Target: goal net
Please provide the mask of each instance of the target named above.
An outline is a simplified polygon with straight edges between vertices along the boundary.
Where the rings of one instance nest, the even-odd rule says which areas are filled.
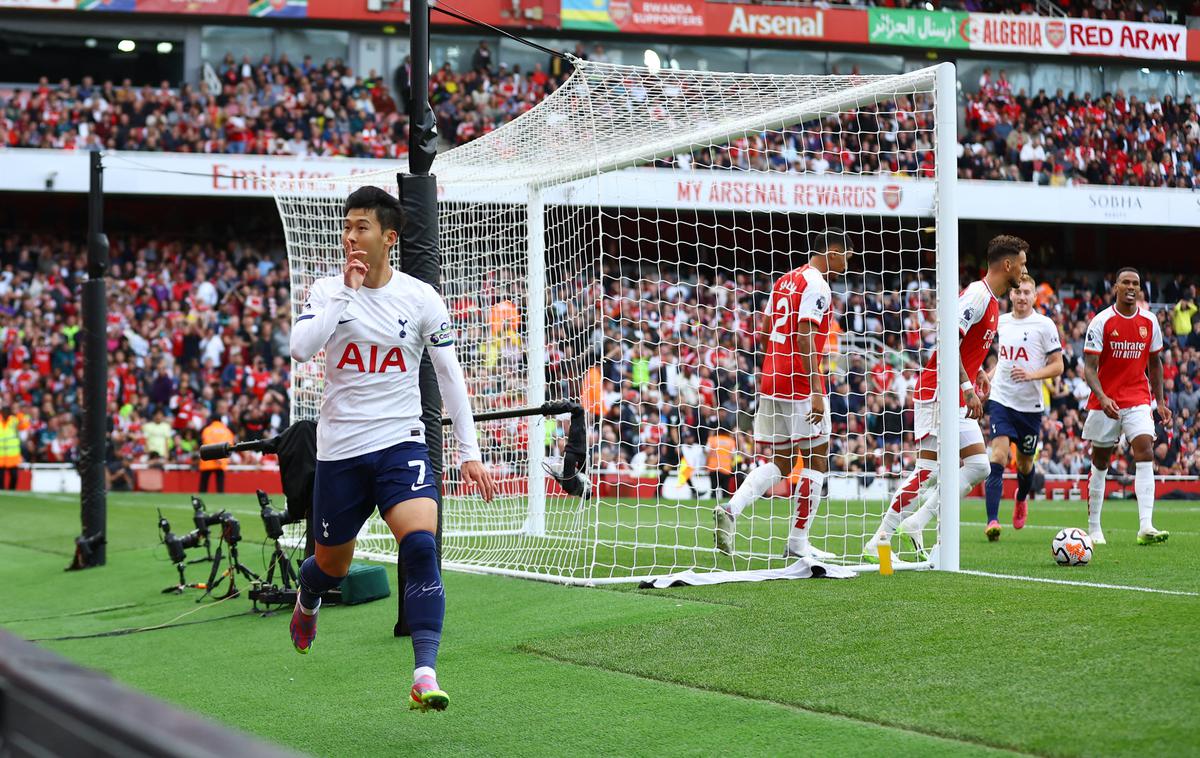
[[[591,497],[568,497],[544,470],[563,454],[567,420],[534,416],[479,424],[484,460],[500,481],[500,495],[490,504],[460,486],[450,441],[446,449],[444,559],[449,567],[576,583],[631,581],[678,572],[783,568],[786,538],[795,518],[794,481],[783,481],[739,517],[732,556],[715,550],[713,509],[765,455],[751,433],[760,398],[758,375],[775,320],[768,307],[773,281],[805,263],[827,228],[844,229],[854,250],[846,276],[832,278],[832,332],[820,364],[828,376],[833,429],[826,493],[812,529],[812,543],[836,556],[829,562],[866,568],[863,551],[903,473],[913,467],[912,394],[920,367],[938,345],[952,407],[942,404],[943,423],[956,423],[958,360],[955,302],[959,283],[953,198],[955,127],[954,71],[950,63],[897,76],[785,76],[661,70],[578,61],[566,84],[518,119],[437,158],[443,290],[458,336],[458,345],[475,413],[537,406],[548,400],[579,401],[587,411]],[[351,190],[370,183],[395,192],[396,167],[373,174],[279,185],[276,195],[289,251],[293,307],[298,312],[314,279],[341,272],[341,204]],[[902,567],[957,567],[957,453],[951,449],[940,467],[942,509],[925,542],[941,542],[931,563],[898,553]],[[293,365],[293,419],[317,418],[324,361]],[[361,557],[395,560],[397,546],[378,516],[359,535]]]

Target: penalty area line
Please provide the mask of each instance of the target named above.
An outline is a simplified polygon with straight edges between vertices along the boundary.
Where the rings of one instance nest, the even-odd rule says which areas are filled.
[[[1200,597],[1200,593],[1187,591],[1170,590],[1138,586],[1113,584],[1027,576],[1002,574],[975,570],[961,570],[956,573],[983,577],[1063,585],[1132,591],[1179,596]]]

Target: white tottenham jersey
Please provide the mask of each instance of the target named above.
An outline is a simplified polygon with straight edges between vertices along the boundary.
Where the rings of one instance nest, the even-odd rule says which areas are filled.
[[[356,292],[345,285],[341,276],[322,278],[311,285],[305,309],[296,322],[315,317],[335,299],[349,299],[325,345],[326,357],[324,392],[317,431],[317,459],[340,460],[380,450],[407,441],[424,442],[419,383],[420,363],[426,345],[436,348],[455,344],[445,303],[431,285],[395,270],[389,282],[381,288],[362,287]]]
[[[1050,318],[1038,313],[1033,313],[1022,319],[1015,318],[1012,313],[1007,313],[998,318],[998,345],[999,359],[991,387],[990,399],[1010,409],[1022,412],[1041,412],[1045,410],[1041,381],[1017,382],[1010,377],[1012,369],[1019,366],[1028,371],[1034,371],[1045,367],[1049,356],[1062,349],[1058,328]]]

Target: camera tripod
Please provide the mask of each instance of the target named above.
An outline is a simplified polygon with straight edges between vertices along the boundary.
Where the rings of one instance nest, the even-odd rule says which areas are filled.
[[[187,583],[184,574],[185,566],[192,563],[196,563],[206,559],[198,559],[200,560],[185,561],[176,563],[175,566],[179,574],[179,583],[176,585],[168,586],[162,590],[162,594],[183,594],[185,589],[207,589],[207,585],[200,583]]]
[[[292,589],[299,586],[298,572],[284,550],[278,538],[274,542],[274,550],[269,563],[265,583],[267,585],[273,585],[274,574],[277,568],[279,569],[281,585],[284,590]]]
[[[261,582],[261,578],[241,563],[238,553],[237,538],[226,541],[224,531],[213,556],[213,564],[205,592],[196,602],[200,602],[210,595],[225,579],[229,578],[229,585],[225,594],[216,599],[222,600],[241,594],[236,585],[236,578],[239,573],[252,582]],[[228,546],[229,566],[218,575],[223,557],[222,546]]]
[[[263,616],[272,615],[276,612],[269,607],[275,605],[285,606],[294,604],[299,586],[298,573],[291,560],[286,554],[278,538],[276,537],[274,550],[269,563],[265,581],[253,583],[249,594],[254,610],[259,611],[258,603],[264,603]],[[274,575],[278,567],[282,586],[274,586]]]

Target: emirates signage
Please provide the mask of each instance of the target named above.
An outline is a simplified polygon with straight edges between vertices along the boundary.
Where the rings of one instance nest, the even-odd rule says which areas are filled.
[[[881,176],[629,168],[543,190],[546,205],[619,207],[689,211],[819,213],[932,219],[936,212],[934,182]],[[325,159],[270,156],[113,152],[105,153],[105,191],[111,194],[171,197],[270,197],[279,184],[296,191],[341,192],[346,185],[325,180],[387,169],[403,170],[403,162],[363,159]],[[1188,190],[1124,187],[1040,187],[1018,182],[958,181],[955,189],[959,218],[976,220],[1184,227],[1200,228],[1200,194]],[[88,188],[88,155],[78,151],[16,148],[0,150],[0,170],[6,191],[33,193],[86,193]],[[474,185],[448,184],[437,187],[440,201],[493,202],[496,188],[488,182]]]

